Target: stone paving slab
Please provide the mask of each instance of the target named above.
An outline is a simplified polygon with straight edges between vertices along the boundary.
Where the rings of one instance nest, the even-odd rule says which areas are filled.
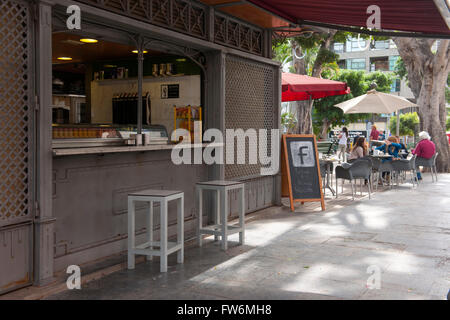
[[[392,188],[379,188],[370,201],[365,193],[357,195],[355,201],[351,200],[348,184],[338,199],[332,198],[330,192],[326,194],[327,211],[322,212],[319,203],[298,204],[293,214],[287,206],[270,208],[247,216],[246,245],[238,246],[238,235],[231,236],[228,252],[221,251],[219,243],[210,238],[205,241],[204,248],[190,247],[185,249],[185,264],[176,264],[176,256],[169,257],[169,268],[166,274],[159,273],[159,260],[138,264],[135,270],[123,270],[86,284],[81,290],[68,291],[48,297],[50,299],[272,299],[446,299],[450,284],[450,174],[440,174],[438,183],[432,183],[426,179],[419,187],[413,188],[408,184]],[[368,268],[374,266],[380,270],[380,289],[368,288]]]

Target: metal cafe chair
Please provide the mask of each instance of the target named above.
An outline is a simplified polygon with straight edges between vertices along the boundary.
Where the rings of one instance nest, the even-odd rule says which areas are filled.
[[[373,171],[377,174],[376,185],[376,192],[378,189],[378,185],[381,177],[381,182],[384,187],[384,184],[382,176],[384,172],[388,173],[392,176],[393,169],[391,161],[388,161],[382,162],[381,159],[374,157],[370,157],[370,158],[372,162],[372,167]],[[392,187],[391,181],[390,181],[388,186]]]
[[[335,171],[336,177],[336,199],[338,196],[338,179],[349,180],[351,184],[352,192],[352,197],[354,201],[354,188],[353,181],[356,179],[363,179],[368,180],[368,187],[369,199],[371,199],[371,184],[372,164],[370,160],[366,159],[358,159],[350,164],[346,163],[336,167]],[[344,182],[342,184],[342,193],[343,189]]]
[[[436,159],[439,154],[440,153],[436,152],[431,159],[426,159],[419,157],[418,156],[415,162],[416,166],[416,171],[420,166],[430,168],[431,172],[432,182],[438,181],[437,174],[436,163]]]
[[[411,177],[412,187],[414,187],[416,181],[415,176],[416,178],[416,157],[415,155],[409,160],[400,159],[402,160],[396,160],[392,162],[392,166],[395,173],[396,177],[397,186],[399,186],[399,181],[402,176],[403,172],[406,175],[407,172],[409,172]]]

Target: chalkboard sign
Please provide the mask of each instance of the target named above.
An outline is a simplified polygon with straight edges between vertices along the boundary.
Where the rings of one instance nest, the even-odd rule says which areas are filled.
[[[348,138],[352,143],[356,137],[363,136],[366,138],[367,138],[367,131],[365,130],[357,131],[359,130],[349,130],[348,133]],[[341,130],[331,130],[329,134],[329,138],[333,138],[337,139],[339,134],[340,134]]]
[[[179,98],[179,93],[180,89],[179,84],[163,84],[165,85],[161,85],[161,99],[175,99]]]
[[[286,196],[289,195],[290,200],[291,210],[294,211],[294,202],[303,202],[320,201],[322,206],[322,210],[325,210],[320,171],[316,140],[314,135],[283,135],[282,166],[282,194]]]

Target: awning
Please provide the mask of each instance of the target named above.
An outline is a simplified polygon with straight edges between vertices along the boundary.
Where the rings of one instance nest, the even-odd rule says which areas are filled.
[[[372,5],[376,5],[380,7],[380,21],[382,30],[391,30],[413,32],[446,36],[450,36],[450,30],[439,10],[449,20],[448,10],[444,0],[341,0],[264,0],[247,0],[250,2],[264,9],[297,25],[307,24],[311,22],[340,26],[367,27],[367,20],[371,15],[366,12],[368,7]]]
[[[310,99],[317,99],[329,96],[349,94],[350,90],[346,83],[342,82],[296,74],[288,73],[282,73],[282,102],[307,100]]]

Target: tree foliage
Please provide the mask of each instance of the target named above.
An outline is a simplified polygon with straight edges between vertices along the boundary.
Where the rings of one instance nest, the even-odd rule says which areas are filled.
[[[406,79],[407,81],[407,72],[403,59],[400,57],[399,57],[396,62],[394,68],[394,73],[400,77],[400,79]]]
[[[283,127],[285,132],[290,133],[292,133],[297,123],[297,120],[293,114],[289,112],[283,112],[281,116],[281,124]]]
[[[400,117],[400,127],[399,134],[402,136],[414,136],[415,132],[416,129],[419,124],[419,119],[418,115],[415,111],[414,113],[409,113],[401,114]],[[397,122],[397,117],[391,117],[389,127],[391,132],[396,132]]]
[[[290,44],[288,40],[279,43],[276,43],[278,44],[273,46],[273,59],[281,63],[282,67],[291,62],[292,62],[293,58],[292,53],[292,49]]]
[[[446,126],[446,130],[449,131],[450,131],[450,111],[448,108],[447,110],[447,115]]]

